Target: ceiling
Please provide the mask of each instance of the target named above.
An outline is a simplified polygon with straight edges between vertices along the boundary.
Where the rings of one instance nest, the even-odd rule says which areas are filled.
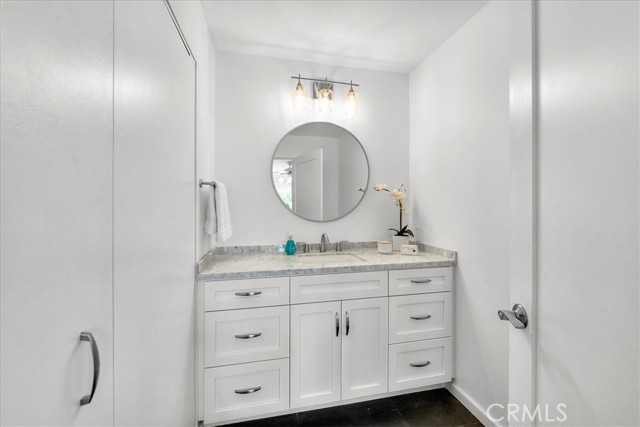
[[[412,1],[344,0],[287,0],[281,1],[201,0],[216,48],[220,50],[333,65],[406,73],[413,69],[471,17],[486,4],[488,0],[416,0]]]

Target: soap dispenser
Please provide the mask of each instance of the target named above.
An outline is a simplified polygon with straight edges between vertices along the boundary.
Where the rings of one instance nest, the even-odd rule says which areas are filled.
[[[285,253],[288,255],[294,255],[296,252],[296,245],[293,239],[292,234],[293,233],[289,233],[289,237],[287,242],[285,246]]]

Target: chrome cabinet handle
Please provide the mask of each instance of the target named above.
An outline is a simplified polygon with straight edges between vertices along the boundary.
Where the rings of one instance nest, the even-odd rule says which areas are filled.
[[[236,394],[249,394],[254,393],[261,390],[262,387],[260,386],[255,386],[257,387],[253,387],[244,389],[234,390]]]
[[[336,329],[336,337],[340,336],[339,335],[339,314],[337,311],[335,315]]]
[[[257,333],[252,333],[235,335],[235,338],[238,339],[250,339],[259,337],[263,334],[260,332],[255,332]]]
[[[415,363],[410,363],[410,366],[413,367],[424,367],[430,365],[430,361],[425,361],[427,362]]]
[[[348,311],[345,311],[346,323],[346,334],[348,337],[349,333],[350,327],[349,315]]]
[[[81,332],[80,337],[80,341],[85,341],[89,343],[91,348],[93,363],[93,378],[91,390],[91,393],[81,398],[80,402],[80,406],[88,405],[92,401],[98,384],[100,372],[100,362],[99,351],[95,340],[91,332]]]
[[[426,284],[431,282],[433,280],[429,279],[420,279],[418,280],[414,279],[409,281],[411,282],[409,283],[416,284]]]
[[[428,314],[425,315],[421,316],[410,316],[411,319],[416,320],[426,320],[432,317]]]
[[[262,291],[251,291],[247,292],[236,292],[235,295],[238,296],[244,297],[261,295],[262,293]]]

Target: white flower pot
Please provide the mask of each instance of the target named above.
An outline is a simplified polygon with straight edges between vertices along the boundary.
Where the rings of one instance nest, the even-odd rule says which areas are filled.
[[[410,243],[410,236],[396,236],[394,235],[392,239],[393,243],[393,251],[401,252],[401,246]]]

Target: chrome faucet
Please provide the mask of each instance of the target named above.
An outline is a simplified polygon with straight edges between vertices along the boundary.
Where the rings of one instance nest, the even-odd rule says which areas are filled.
[[[321,237],[320,248],[320,252],[326,252],[326,244],[329,243],[329,238],[327,234],[325,233],[323,233]]]

